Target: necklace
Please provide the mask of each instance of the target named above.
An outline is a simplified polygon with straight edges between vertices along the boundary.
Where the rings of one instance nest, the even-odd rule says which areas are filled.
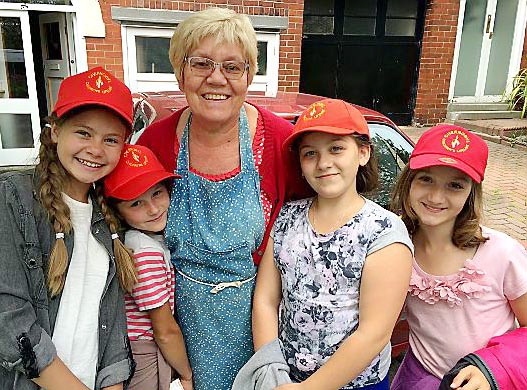
[[[329,221],[327,220],[325,221],[320,219],[320,210],[319,206],[318,197],[312,202],[309,212],[309,216],[311,217],[311,224],[313,229],[318,233],[322,234],[326,234],[334,231],[341,227],[345,224],[350,220],[352,216],[356,214],[358,210],[357,210],[356,206],[346,208],[344,211],[340,212],[333,218]],[[359,208],[359,211],[362,206],[362,204]]]

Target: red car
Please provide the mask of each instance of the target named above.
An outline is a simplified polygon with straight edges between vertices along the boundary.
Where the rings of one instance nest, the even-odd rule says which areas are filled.
[[[379,112],[356,105],[368,122],[371,136],[379,162],[379,189],[374,193],[367,196],[384,207],[388,207],[391,189],[400,171],[407,163],[414,144],[408,136],[403,132],[388,118]],[[134,132],[132,136],[132,143],[138,138],[147,125],[187,105],[185,97],[182,92],[143,92],[134,94]],[[312,103],[325,97],[300,93],[280,92],[274,97],[268,97],[261,95],[247,95],[247,101],[265,108],[294,123],[300,114]],[[407,348],[408,332],[408,323],[402,318],[396,326],[392,335],[392,358],[399,355]]]

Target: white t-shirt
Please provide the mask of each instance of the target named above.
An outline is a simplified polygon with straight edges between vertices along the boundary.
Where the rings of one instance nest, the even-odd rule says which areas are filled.
[[[79,202],[63,194],[63,198],[69,207],[74,233],[74,247],[62,295],[52,339],[56,347],[58,356],[75,375],[89,388],[95,388],[96,371],[98,358],[98,336],[99,308],[109,269],[109,257],[105,248],[94,237],[91,232],[92,204]]]
[[[445,276],[434,276],[426,273],[414,262],[406,309],[410,331],[409,342],[415,356],[429,372],[440,378],[462,357],[485,346],[492,337],[500,335],[516,327],[514,314],[508,302],[527,293],[527,251],[521,244],[505,234],[482,226],[483,236],[490,237],[488,241],[479,246],[473,258],[466,260],[464,266],[456,274]]]

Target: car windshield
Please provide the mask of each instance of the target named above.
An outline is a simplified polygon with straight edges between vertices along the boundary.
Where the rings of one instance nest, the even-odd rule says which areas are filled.
[[[368,123],[375,152],[377,156],[379,165],[379,185],[377,190],[371,194],[367,194],[367,197],[386,208],[389,207],[391,192],[398,176],[407,163],[413,147],[411,143],[395,129],[385,124],[375,123]]]

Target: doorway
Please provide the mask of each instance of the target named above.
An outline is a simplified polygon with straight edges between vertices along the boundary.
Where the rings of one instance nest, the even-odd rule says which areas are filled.
[[[70,51],[69,40],[67,39],[69,30],[66,23],[66,14],[53,12],[39,15],[40,46],[42,58],[42,67],[45,90],[45,96],[47,111],[50,113],[56,102],[59,87],[61,82],[72,73],[70,67]]]
[[[401,125],[411,124],[417,89],[418,68],[425,13],[425,0],[306,0],[304,4],[304,16],[300,86],[300,91],[324,96],[338,98],[379,111]]]
[[[507,87],[507,83],[518,70],[520,60],[514,53],[521,52],[524,24],[523,12],[519,12],[520,0],[462,0],[460,14],[462,18],[460,22],[460,35],[458,32],[458,50],[454,59],[454,83],[451,87],[451,100],[455,102],[495,102],[500,101]],[[520,45],[520,50],[514,49]]]

